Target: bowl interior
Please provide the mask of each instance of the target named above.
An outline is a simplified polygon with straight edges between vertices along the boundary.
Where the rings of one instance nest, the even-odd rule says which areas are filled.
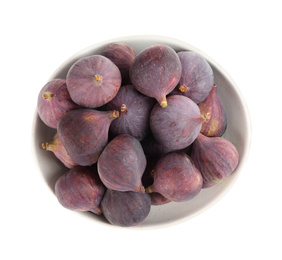
[[[222,101],[227,117],[227,130],[223,136],[234,144],[239,152],[240,158],[239,165],[229,178],[224,182],[213,187],[201,190],[200,194],[190,201],[184,202],[173,202],[159,206],[152,206],[150,214],[143,223],[135,228],[146,228],[163,227],[168,225],[175,224],[188,219],[200,213],[209,207],[225,194],[233,184],[239,175],[247,158],[250,142],[250,123],[247,108],[238,88],[234,82],[226,72],[213,60],[201,51],[190,45],[184,42],[171,38],[159,36],[131,36],[105,41],[101,43],[95,44],[79,52],[71,57],[60,66],[53,74],[49,80],[56,78],[65,78],[68,71],[73,63],[82,57],[94,54],[99,54],[104,46],[111,42],[124,42],[129,44],[138,52],[154,44],[165,44],[170,46],[177,51],[184,50],[189,50],[197,52],[205,58],[210,64],[214,72],[215,82],[218,88],[218,93]],[[35,157],[44,180],[54,194],[54,186],[57,179],[68,170],[57,160],[51,152],[47,152],[41,148],[41,142],[51,140],[57,130],[48,127],[43,123],[35,111],[34,122],[34,149]],[[88,213],[79,213],[80,215],[90,218],[103,224],[110,225],[105,221],[103,217]]]

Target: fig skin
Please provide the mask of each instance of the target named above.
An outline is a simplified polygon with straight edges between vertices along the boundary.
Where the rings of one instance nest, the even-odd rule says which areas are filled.
[[[235,146],[229,141],[222,137],[207,137],[201,134],[199,134],[193,145],[191,157],[197,167],[201,173],[203,178],[203,188],[207,188],[215,185],[222,182],[231,175],[231,174],[236,168],[239,162],[239,155],[237,150]]]
[[[98,160],[98,172],[101,180],[107,188],[120,191],[126,191],[145,192],[141,179],[146,167],[146,158],[141,145],[139,141],[135,138],[127,134],[123,134],[116,137],[111,141],[107,145],[101,154]]]
[[[203,115],[206,117],[206,121],[202,123],[201,133],[206,136],[213,137],[217,137],[222,136],[225,131],[227,127],[227,120],[225,112],[221,101],[217,93],[217,88],[215,84],[214,85],[211,91],[206,99],[198,105],[201,113]]]
[[[155,104],[155,100],[142,94],[135,89],[133,85],[123,85],[120,89],[115,98],[105,105],[106,109],[111,110],[120,110],[120,117],[113,121],[110,127],[110,132],[113,137],[122,134],[128,134],[136,138],[140,141],[142,140],[149,134],[150,128],[149,124],[150,120],[150,114],[152,109]]]
[[[109,129],[111,122],[119,116],[119,111],[96,111],[98,110],[84,108],[70,111],[61,119],[58,125],[58,135],[61,141],[67,152],[74,162],[82,166],[89,166],[97,162],[100,155],[106,145],[108,141],[108,135]]]
[[[53,79],[43,86],[43,87],[39,93],[37,103],[37,108],[38,114],[42,121],[49,127],[53,128],[57,128],[57,125],[60,119],[70,110],[80,108],[80,106],[73,102],[70,97],[69,93],[67,89],[66,80],[64,79]]]
[[[146,193],[139,193],[130,191],[126,192],[117,191],[108,189],[105,194],[103,199],[101,203],[102,212],[105,217],[111,224],[116,225],[123,227],[130,227],[135,226],[141,223],[145,220],[149,213],[151,208],[151,202],[150,195]]]
[[[115,97],[121,85],[121,76],[120,72],[118,68],[112,61],[105,57],[101,55],[92,55],[80,59],[72,65],[67,74],[66,78],[66,82],[68,90],[72,100],[76,103],[84,107],[91,108],[96,108],[101,106],[105,104],[111,100]]]
[[[55,186],[55,193],[58,200],[61,205],[66,208],[71,210],[80,211],[90,211],[98,215],[102,213],[100,205],[106,189],[105,187],[99,178],[96,167],[88,167],[76,166],[68,171],[57,180]]]
[[[198,104],[199,103],[206,99],[214,84],[214,77],[212,68],[209,64],[202,56],[197,53],[190,51],[181,51],[177,53],[179,57],[181,62],[182,70],[181,77],[179,83],[174,92],[184,95],[188,97]]]
[[[150,193],[151,201],[151,205],[157,206],[166,204],[172,201],[166,198],[162,195],[160,193],[154,192],[152,193]]]
[[[199,170],[195,166],[193,162],[190,157],[186,154],[182,152],[173,152],[166,155],[159,160],[156,165],[154,172],[154,183],[145,190],[149,193],[157,192],[169,200],[178,202],[190,200],[196,196],[200,192],[203,183],[203,179]]]
[[[179,81],[181,76],[181,65],[180,60],[178,56],[174,50],[170,47],[166,45],[162,45],[158,44],[147,48],[138,54],[133,61],[129,71],[130,78],[132,83],[136,88],[140,92],[147,96],[154,98],[157,100],[161,107],[165,108],[167,105],[166,95],[172,91],[175,88]]]
[[[137,54],[136,50],[134,49],[129,45],[125,43],[110,43],[102,50],[101,55],[102,55],[110,59],[119,69],[121,73],[122,79],[122,84],[129,84],[130,81],[129,76],[129,69],[131,65],[133,60]]]
[[[53,152],[57,159],[59,159],[66,167],[70,169],[78,165],[78,164],[74,162],[68,154],[60,139],[59,138],[58,134],[56,133],[52,139],[52,140],[42,143],[42,148],[46,150],[46,151],[50,151]]]
[[[172,95],[167,98],[168,106],[167,108],[163,109],[160,106],[156,105],[151,112],[150,121],[151,132],[158,143],[163,146],[172,150],[178,150],[183,149],[189,146],[195,140],[197,136],[200,132],[202,124],[205,120],[205,119],[201,114],[197,104],[187,97],[178,95]]]

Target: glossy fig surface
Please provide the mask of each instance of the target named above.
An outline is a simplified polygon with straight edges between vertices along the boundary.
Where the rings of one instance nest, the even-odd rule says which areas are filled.
[[[121,76],[120,72],[118,68],[112,61],[105,57],[101,55],[92,55],[80,59],[74,63],[67,73],[66,80],[67,87],[72,100],[76,103],[84,107],[93,108],[99,107],[105,104],[114,98],[118,91],[120,87],[121,83]]]
[[[101,154],[98,161],[98,171],[100,178],[106,187],[110,189],[121,191],[126,191],[145,192],[141,179],[146,167],[146,158],[143,151],[142,147],[139,141],[135,138],[127,134],[123,134],[116,137],[109,142]]]
[[[225,131],[227,127],[227,120],[225,112],[221,101],[220,98],[217,93],[217,88],[215,84],[208,96],[204,101],[199,104],[198,104],[201,114],[205,116],[206,120],[207,121],[203,122],[202,127],[200,132],[206,136],[212,137],[221,136],[222,136]]]
[[[63,175],[56,181],[55,188],[55,193],[60,204],[66,208],[71,210],[82,211],[91,211],[97,214],[101,214],[102,213],[100,205],[106,189],[99,178],[97,171],[94,167],[88,167],[76,166]]]
[[[202,174],[203,180],[203,188],[207,188],[220,183],[230,176],[232,172],[236,169],[239,161],[239,155],[237,150],[235,146],[229,141],[222,137],[207,137],[201,134],[199,134],[193,145],[191,157],[196,166]]]
[[[181,78],[177,87],[177,91],[181,94],[181,93],[186,96],[192,99],[197,104],[203,101],[208,95],[211,89],[214,84],[214,78],[213,71],[209,63],[202,56],[197,53],[190,51],[181,51],[177,53],[180,59],[182,68]]]
[[[189,200],[195,197],[200,191],[203,183],[203,179],[199,170],[195,166],[191,159],[187,154],[180,152],[173,152],[166,155],[160,159],[157,163],[155,167],[154,174],[154,183],[145,190],[150,193],[155,192],[159,193],[166,198],[172,201],[176,201],[176,202]]]
[[[174,50],[170,47],[166,45],[154,45],[147,48],[138,54],[133,61],[129,71],[130,78],[132,83],[136,88],[140,92],[147,96],[155,98],[163,108],[167,106],[166,95],[174,89],[178,83],[181,75],[181,65],[180,60],[178,56]]]
[[[59,137],[67,152],[74,162],[80,165],[85,166],[89,166],[97,162],[98,158],[106,145],[108,141],[108,135],[110,123],[119,116],[119,111],[99,111],[92,109],[88,109],[80,109],[69,111],[60,121],[58,125],[58,133]]]
[[[105,105],[106,108],[110,110],[116,110],[120,111],[120,117],[113,121],[110,127],[110,132],[112,136],[116,136],[122,134],[128,134],[136,138],[140,141],[142,140],[149,134],[150,128],[149,124],[150,120],[150,114],[152,109],[155,104],[155,100],[151,98],[144,95],[137,91],[133,85],[123,85],[120,89],[115,98]]]
[[[129,191],[128,192],[124,192],[108,189],[105,194],[101,204],[102,211],[105,217],[111,224],[120,226],[125,227],[135,226],[143,222],[149,214],[151,206],[151,202],[150,195],[146,193],[141,193]]]
[[[111,43],[107,45],[106,45],[100,54],[110,59],[119,69],[121,73],[122,79],[122,83],[124,84],[128,84],[129,82],[129,69],[133,60],[137,54],[136,50],[132,47],[129,45],[125,43]]]
[[[73,102],[70,97],[69,93],[67,89],[66,80],[64,79],[55,79],[48,82],[41,90],[38,96],[37,104],[37,108],[38,114],[42,121],[48,126],[52,128],[57,128],[57,125],[60,119],[70,110],[79,108],[80,106]]]
[[[57,158],[68,168],[72,168],[78,165],[78,164],[74,162],[68,154],[60,139],[59,138],[58,134],[56,133],[52,140],[45,142],[42,143],[42,148],[46,150],[46,151],[50,151],[53,152],[56,157]]]
[[[168,105],[169,106],[163,109],[156,104],[151,113],[150,119],[150,123],[151,131],[154,137],[159,144],[167,148],[174,150],[179,150],[187,147],[195,140],[197,136],[200,132],[202,124],[206,119],[201,115],[197,104],[187,97],[179,95],[172,95],[167,98]]]

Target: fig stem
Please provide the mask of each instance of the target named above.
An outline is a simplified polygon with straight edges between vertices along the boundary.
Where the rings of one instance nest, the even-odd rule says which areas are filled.
[[[166,108],[167,106],[167,101],[162,101],[160,104],[162,108]]]
[[[119,116],[119,111],[115,110],[113,110],[112,113],[112,117],[114,118],[118,118]]]
[[[207,112],[207,113],[203,115],[203,116],[205,120],[205,122],[209,121],[211,117],[211,113]]]
[[[45,100],[50,100],[55,97],[55,94],[54,94],[50,92],[44,92],[42,96]]]
[[[143,193],[145,193],[145,189],[143,185],[142,185],[138,188],[138,192]]]
[[[96,82],[98,83],[96,84],[101,84],[102,80],[102,76],[98,74],[97,73],[94,77]]]
[[[145,193],[152,193],[153,192],[151,186],[147,187],[145,191],[147,192]]]
[[[188,87],[184,85],[181,85],[179,88],[179,90],[183,93],[187,91],[188,89]]]
[[[125,104],[122,104],[120,111],[121,111],[121,114],[125,114],[127,112],[127,108]]]
[[[48,142],[44,142],[43,144],[42,142],[42,148],[45,150],[47,150],[48,144]]]

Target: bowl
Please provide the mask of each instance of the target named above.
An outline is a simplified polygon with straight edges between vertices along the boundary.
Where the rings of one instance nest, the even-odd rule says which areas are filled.
[[[138,52],[154,44],[163,44],[168,45],[176,51],[187,50],[196,52],[203,56],[210,64],[214,72],[215,83],[217,84],[218,92],[223,104],[227,117],[227,129],[223,136],[235,145],[239,153],[240,158],[239,163],[236,169],[228,179],[222,183],[206,189],[202,189],[200,193],[190,201],[184,202],[171,202],[167,204],[159,206],[152,206],[149,214],[145,221],[134,228],[159,228],[183,222],[199,214],[207,209],[224,196],[229,189],[233,186],[243,169],[247,159],[250,146],[251,134],[251,129],[247,106],[236,84],[223,68],[203,52],[189,44],[176,39],[162,36],[130,36],[109,40],[95,44],[76,53],[63,63],[51,76],[49,80],[57,78],[65,78],[68,71],[72,64],[82,57],[94,54],[99,54],[104,46],[112,42],[123,42],[129,44]],[[34,153],[37,163],[39,172],[41,173],[44,181],[43,185],[48,185],[50,189],[50,196],[55,196],[54,190],[54,186],[57,179],[68,170],[57,160],[51,152],[47,152],[41,148],[41,143],[51,139],[57,131],[46,126],[40,119],[35,110],[34,123]],[[70,211],[70,214],[79,214],[79,216],[88,218],[102,225],[111,225],[102,216],[98,216],[88,212],[80,212]]]

